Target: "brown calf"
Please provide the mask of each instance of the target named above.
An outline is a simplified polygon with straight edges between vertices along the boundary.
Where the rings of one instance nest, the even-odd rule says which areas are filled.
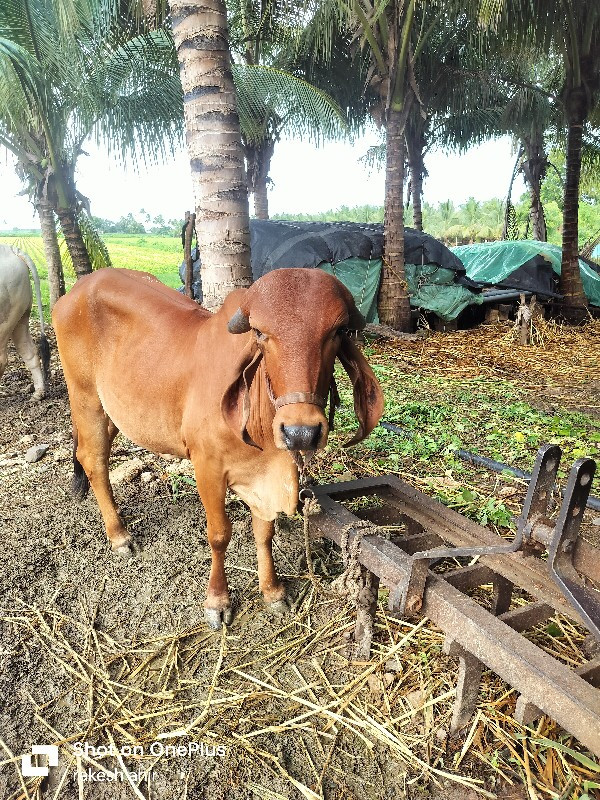
[[[349,445],[367,437],[383,413],[383,396],[371,368],[344,331],[364,325],[350,293],[337,279],[317,269],[281,269],[265,275],[248,289],[234,290],[214,315],[145,273],[106,268],[80,280],[68,294],[57,302],[52,316],[70,400],[74,435],[75,491],[83,497],[91,483],[114,551],[127,554],[131,541],[116,508],[107,470],[112,441],[119,429],[135,443],[157,453],[167,453],[192,460],[199,494],[205,509],[212,562],[205,606],[206,619],[215,629],[232,617],[223,557],[231,537],[231,524],[225,512],[225,494],[228,486],[250,507],[258,558],[259,585],[265,600],[276,612],[286,610],[285,590],[275,571],[271,549],[276,514],[295,514],[298,502],[298,469],[289,451],[305,452],[326,446],[329,425],[323,411],[332,381],[335,357],[339,358],[354,385],[354,399],[359,428]]]

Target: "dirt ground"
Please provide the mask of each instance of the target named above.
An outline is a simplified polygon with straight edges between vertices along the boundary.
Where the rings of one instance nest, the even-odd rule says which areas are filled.
[[[449,709],[422,713],[405,735],[416,757],[403,754],[404,742],[365,733],[377,729],[375,714],[389,714],[392,693],[407,717],[425,692],[449,693],[455,665],[441,654],[441,635],[429,633],[431,648],[446,667],[446,677],[435,676],[410,643],[413,626],[387,628],[388,643],[379,647],[380,664],[408,641],[402,676],[348,663],[341,655],[352,626],[352,609],[344,601],[303,602],[311,589],[299,570],[304,552],[300,522],[283,524],[274,542],[277,567],[299,601],[296,615],[283,621],[267,615],[260,600],[255,569],[255,551],[247,512],[235,498],[228,504],[235,531],[227,556],[227,572],[238,614],[226,634],[210,632],[202,620],[202,605],[210,563],[202,506],[186,478],[187,465],[149,454],[119,436],[112,451],[116,500],[138,547],[136,557],[124,561],[111,554],[93,494],[79,505],[70,498],[71,437],[67,395],[54,347],[51,388],[45,401],[33,404],[29,398],[30,376],[11,348],[8,368],[0,386],[0,519],[3,536],[0,566],[0,798],[49,798],[109,800],[124,798],[240,798],[424,798],[527,797],[518,783],[504,790],[498,774],[464,760],[464,784],[455,785],[446,774],[458,755],[446,738]],[[23,783],[20,757],[37,744],[59,744],[59,765],[46,778]],[[151,771],[139,780],[89,781],[83,776],[101,768]],[[76,741],[94,746],[142,747],[143,752],[115,756],[89,750],[78,757]],[[29,464],[23,458],[29,446],[42,443],[50,447],[40,462]],[[165,755],[157,744],[182,746],[185,750]],[[352,708],[351,724],[341,725],[341,708]],[[312,728],[302,719],[317,709],[321,715]],[[184,752],[190,741],[203,744],[202,752]],[[358,689],[370,689],[372,706],[361,699]],[[336,703],[349,686],[354,690],[343,703]]]

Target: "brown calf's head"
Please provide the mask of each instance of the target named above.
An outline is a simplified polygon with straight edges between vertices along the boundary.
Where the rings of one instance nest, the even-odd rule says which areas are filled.
[[[364,319],[356,308],[351,294],[338,279],[318,269],[277,269],[263,276],[243,294],[241,306],[229,320],[228,329],[231,334],[253,334],[241,364],[239,376],[223,396],[222,408],[225,418],[247,444],[254,444],[246,429],[250,412],[248,391],[262,361],[267,389],[274,409],[273,436],[277,448],[303,452],[325,447],[330,428],[324,412],[332,381],[335,357],[339,358],[353,384],[355,412],[360,426],[348,444],[354,444],[366,437],[376,425],[383,411],[383,398],[377,379],[359,350],[345,331],[364,328]]]

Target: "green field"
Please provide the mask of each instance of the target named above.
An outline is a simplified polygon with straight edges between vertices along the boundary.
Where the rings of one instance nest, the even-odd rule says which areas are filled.
[[[143,270],[151,273],[164,283],[174,288],[181,285],[177,269],[183,257],[181,243],[179,237],[171,237],[133,234],[135,235],[112,235],[108,234],[103,236],[112,260],[113,266],[117,267]],[[45,319],[49,320],[49,295],[46,266],[41,237],[40,235],[1,235],[0,244],[15,245],[29,254],[37,267],[40,276]],[[73,271],[67,268],[65,277],[68,289],[74,282],[75,278]],[[37,318],[37,310],[35,304],[31,315]]]

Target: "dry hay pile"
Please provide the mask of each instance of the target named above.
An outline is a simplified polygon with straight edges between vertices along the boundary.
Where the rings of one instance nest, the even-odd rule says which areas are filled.
[[[377,342],[375,348],[402,369],[410,368],[423,375],[444,376],[457,379],[490,378],[506,378],[517,386],[535,392],[557,389],[562,406],[584,406],[600,415],[600,320],[592,320],[578,328],[534,317],[532,345],[519,344],[519,332],[511,322],[485,325],[451,334],[431,333],[423,340],[402,340],[401,344]]]
[[[30,698],[34,715],[46,733],[46,742],[60,746],[62,769],[38,795],[43,778],[24,779],[8,800],[74,797],[166,797],[176,790],[181,797],[336,798],[422,797],[427,786],[434,797],[580,798],[586,781],[597,779],[599,766],[551,721],[543,717],[535,730],[524,729],[512,719],[516,697],[496,676],[485,672],[479,709],[467,730],[456,740],[448,736],[454,693],[454,662],[441,653],[442,635],[425,620],[415,624],[390,617],[384,610],[385,592],[380,595],[371,661],[351,663],[346,656],[355,616],[353,609],[322,585],[316,588],[307,580],[294,617],[274,626],[261,622],[254,590],[240,608],[233,626],[216,634],[202,624],[147,639],[122,641],[95,625],[97,607],[82,607],[69,616],[50,606],[43,610],[18,602],[3,611],[2,622],[12,626],[22,649],[43,651],[50,667],[57,671],[59,691],[40,702]],[[190,773],[190,758],[166,758],[160,747],[187,746],[189,742],[203,742],[208,750],[224,746],[225,757],[204,780],[210,782],[209,794],[198,793],[198,776]],[[553,620],[564,634],[561,640],[549,638],[543,627],[531,635],[565,663],[580,663],[583,634],[562,618]],[[125,777],[105,795],[84,780],[89,770],[110,770]],[[111,746],[115,754],[97,755],[74,750],[76,741]],[[241,633],[249,623],[262,632],[250,645]],[[3,765],[20,761],[1,740],[6,756]],[[237,764],[233,779],[225,765],[234,752]],[[68,786],[76,785],[78,794],[65,793]],[[77,711],[65,718],[65,706]]]

